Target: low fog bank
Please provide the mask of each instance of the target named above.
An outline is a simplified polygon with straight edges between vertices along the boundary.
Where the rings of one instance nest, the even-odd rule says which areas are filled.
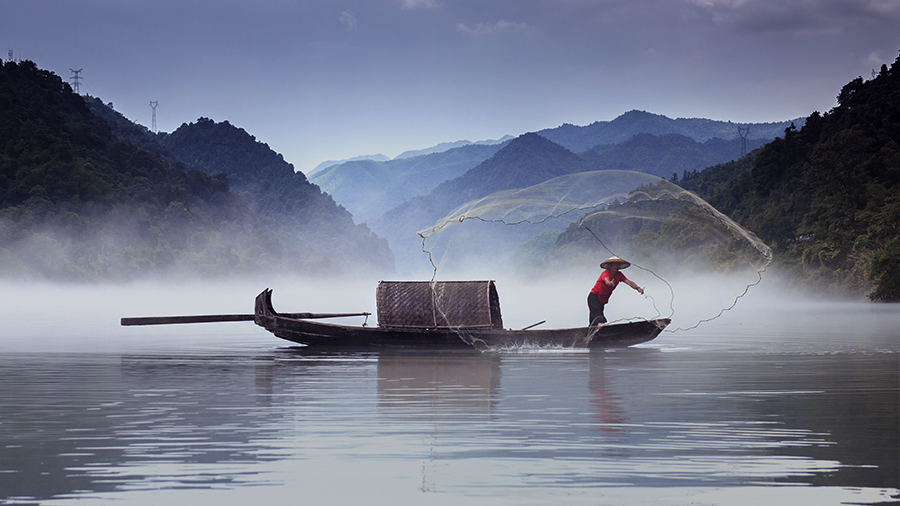
[[[331,276],[352,275],[374,271],[389,273],[394,271],[394,260],[386,241],[375,237],[363,226],[354,226],[352,235],[342,235],[333,224],[291,228],[272,220],[266,221],[247,216],[235,221],[203,219],[202,209],[189,208],[176,201],[164,212],[162,218],[150,216],[126,207],[114,209],[98,216],[80,217],[73,213],[48,215],[43,223],[34,223],[38,218],[26,216],[17,221],[0,215],[0,281],[109,282],[127,282],[161,279],[237,279],[257,275]]]
[[[217,323],[136,327],[120,327],[121,317],[215,314],[252,314],[255,296],[268,287],[272,289],[275,309],[282,312],[371,312],[367,324],[377,325],[375,291],[380,280],[431,280],[430,273],[403,276],[363,275],[324,278],[263,275],[224,280],[180,279],[149,280],[116,284],[67,284],[43,282],[3,282],[0,286],[0,352],[53,352],[106,351],[117,353],[146,349],[175,349],[193,346],[213,347],[235,344],[268,348],[287,345],[251,322]],[[900,313],[899,305],[867,303],[859,299],[843,300],[801,293],[782,284],[775,269],[770,269],[756,286],[752,277],[649,272],[632,265],[624,274],[646,289],[643,296],[625,285],[618,286],[605,309],[609,321],[637,318],[673,317],[670,331],[681,327],[694,334],[732,322],[778,326],[771,314],[787,319],[824,304],[837,303],[840,311],[891,311]],[[600,268],[535,279],[518,276],[511,270],[486,266],[464,272],[437,271],[436,280],[495,279],[505,327],[516,329],[545,320],[544,328],[586,326],[588,318],[586,297],[601,272]],[[362,316],[331,321],[358,326],[367,320]],[[660,339],[683,333],[664,333]]]
[[[284,312],[371,312],[368,323],[375,324],[375,288],[379,278],[347,277],[315,278],[311,277],[259,275],[233,279],[203,280],[195,278],[135,281],[127,283],[97,283],[93,284],[5,281],[0,284],[0,351],[55,352],[77,353],[81,351],[118,353],[150,349],[175,349],[193,346],[215,347],[224,344],[253,343],[263,347],[281,346],[288,344],[250,322],[236,322],[127,327],[120,326],[121,317],[220,314],[253,314],[255,297],[266,288],[273,288],[273,300],[276,310]],[[365,318],[346,318],[342,323],[361,324]]]

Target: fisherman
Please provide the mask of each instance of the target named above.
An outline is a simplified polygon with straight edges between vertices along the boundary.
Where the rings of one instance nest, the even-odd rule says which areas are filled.
[[[600,264],[600,267],[604,269],[588,296],[587,301],[590,314],[590,321],[589,325],[593,326],[608,322],[604,315],[604,307],[609,300],[610,295],[619,283],[623,282],[643,295],[644,290],[631,280],[627,279],[621,271],[632,264],[618,257],[611,257]]]

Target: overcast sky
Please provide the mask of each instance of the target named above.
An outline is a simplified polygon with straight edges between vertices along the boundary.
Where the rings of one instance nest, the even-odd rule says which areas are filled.
[[[81,93],[101,98],[133,121],[151,127],[150,101],[157,101],[157,130],[170,132],[201,117],[229,122],[250,132],[304,172],[323,161],[377,153],[393,157],[406,150],[426,148],[444,141],[493,139],[568,124],[584,125],[638,109],[673,117],[699,117],[740,122],[780,121],[832,109],[841,86],[860,75],[866,78],[883,63],[892,64],[900,50],[900,0],[325,0],[6,0],[0,3],[0,56],[7,60],[7,50],[69,80],[72,69],[82,69]]]

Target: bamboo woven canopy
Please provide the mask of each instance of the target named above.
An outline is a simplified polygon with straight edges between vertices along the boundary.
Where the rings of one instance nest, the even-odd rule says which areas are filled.
[[[376,297],[379,327],[424,328],[479,328],[502,329],[503,325],[500,310],[499,297],[493,281],[441,281],[437,282],[417,281],[396,282],[392,281],[380,281],[376,291]]]

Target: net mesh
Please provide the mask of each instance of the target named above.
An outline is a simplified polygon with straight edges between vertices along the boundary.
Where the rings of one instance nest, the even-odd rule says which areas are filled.
[[[529,188],[502,191],[464,204],[419,234],[432,269],[432,281],[472,275],[495,278],[516,277],[533,281],[564,277],[584,280],[584,296],[600,273],[599,262],[610,255],[628,259],[633,267],[628,273],[642,278],[639,284],[646,285],[645,304],[635,308],[633,313],[612,321],[661,317],[675,318],[678,324],[668,331],[685,330],[716,318],[735,306],[751,287],[759,283],[772,259],[772,250],[758,238],[694,194],[656,176],[630,171],[598,171],[566,175]],[[436,312],[447,312],[450,308],[437,305]]]

